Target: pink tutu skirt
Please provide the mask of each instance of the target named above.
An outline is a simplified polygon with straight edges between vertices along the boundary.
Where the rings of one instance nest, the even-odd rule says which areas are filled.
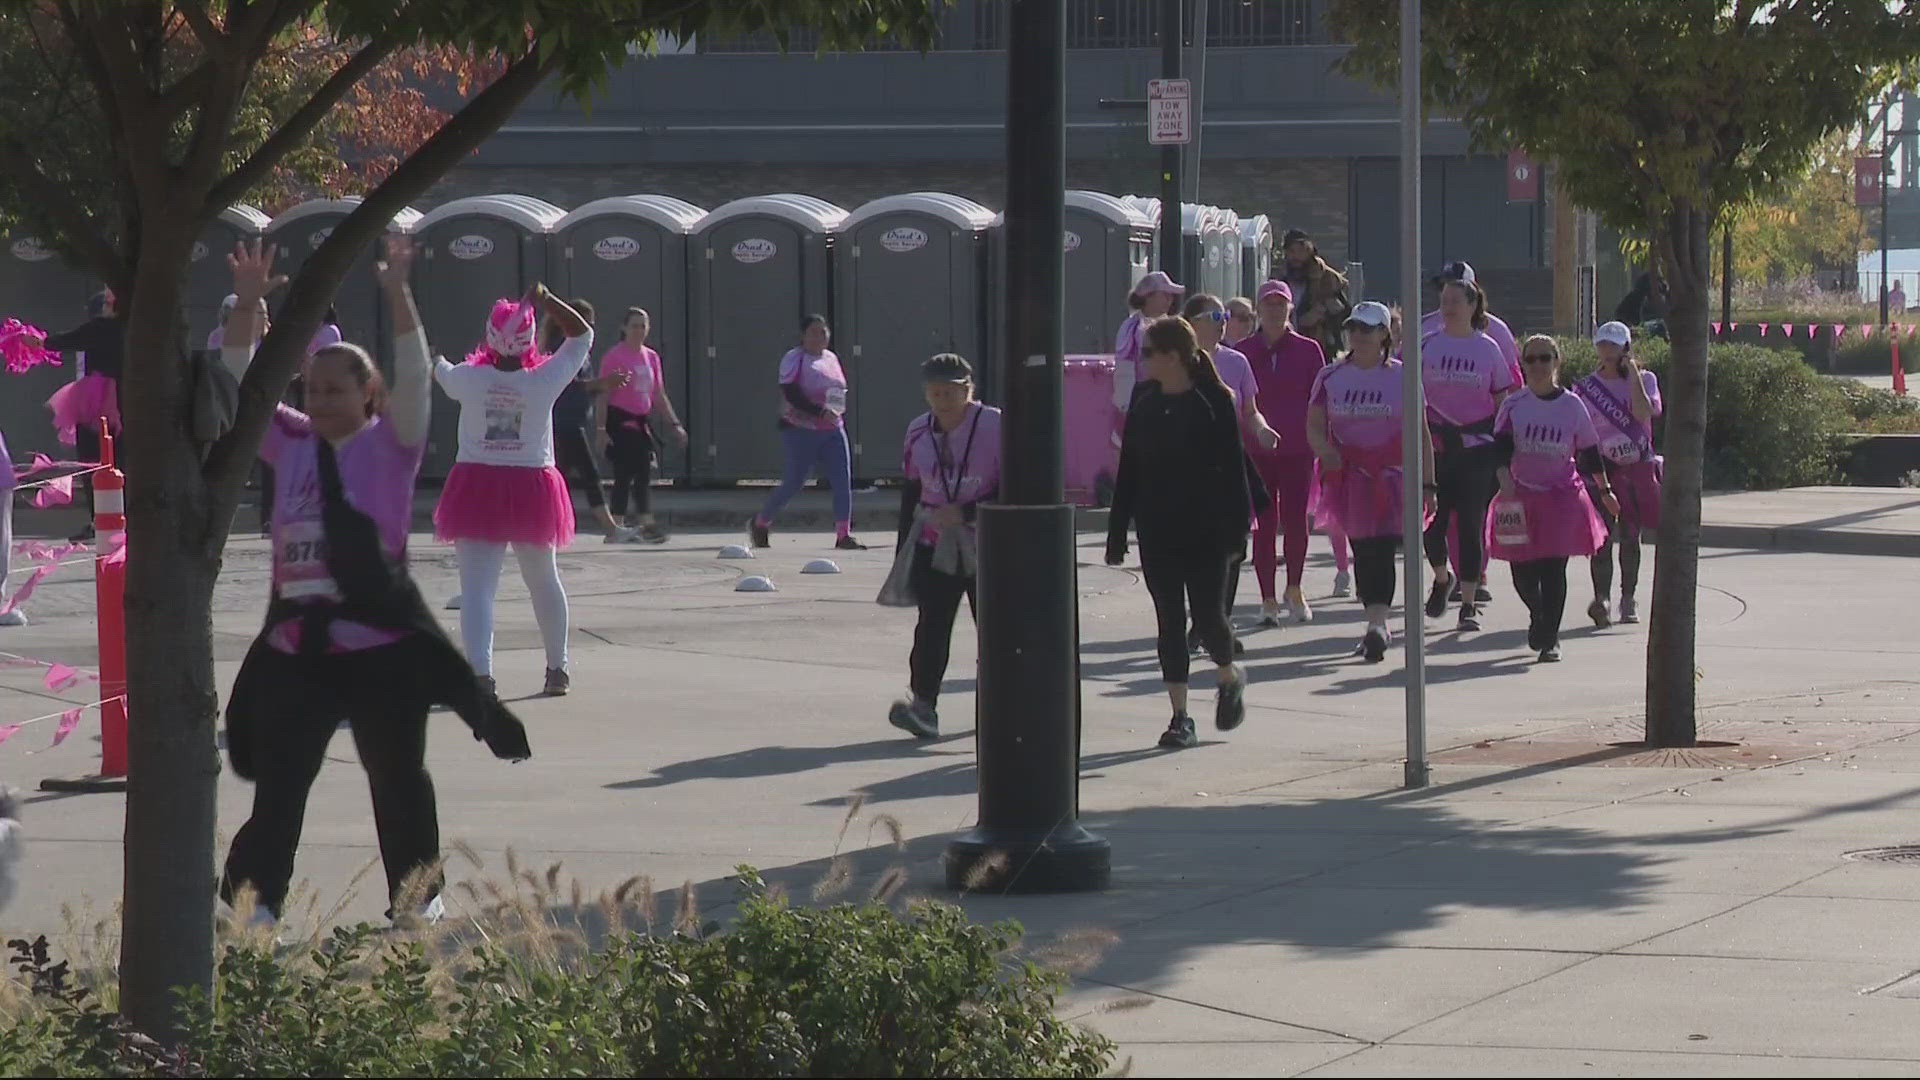
[[[78,427],[96,428],[103,416],[107,419],[107,434],[117,434],[122,426],[118,404],[117,380],[103,375],[89,374],[60,388],[45,402],[51,411],[57,437],[64,444],[75,445],[77,441],[76,431]]]
[[[1397,465],[1368,469],[1349,460],[1339,470],[1321,470],[1315,503],[1315,520],[1322,530],[1337,530],[1351,540],[1388,536],[1397,538],[1402,535],[1403,470]],[[1423,521],[1423,528],[1432,521],[1429,514]]]
[[[1608,465],[1607,470],[1608,481],[1621,507],[1620,522],[1623,531],[1630,531],[1637,535],[1638,531],[1659,526],[1661,512],[1661,484],[1662,464],[1657,461],[1643,461],[1626,465]]]
[[[1607,538],[1606,529],[1582,483],[1574,486],[1541,490],[1517,486],[1517,501],[1524,517],[1519,529],[1510,529],[1507,524],[1513,501],[1504,496],[1496,496],[1488,515],[1492,526],[1491,555],[1512,563],[1547,558],[1592,556]],[[1514,532],[1523,533],[1524,539],[1515,539]]]
[[[569,546],[575,535],[574,511],[563,476],[553,467],[527,467],[458,463],[450,470],[434,513],[436,537],[444,541],[474,540],[557,547]]]

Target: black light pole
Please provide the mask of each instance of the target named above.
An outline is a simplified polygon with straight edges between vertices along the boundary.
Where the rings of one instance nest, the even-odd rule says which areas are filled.
[[[1162,170],[1159,268],[1176,281],[1181,281],[1185,269],[1182,265],[1183,248],[1182,177],[1182,145],[1171,143],[1162,147]],[[1162,19],[1160,33],[1162,44],[1162,78],[1175,80],[1181,76],[1183,27],[1183,0],[1162,0]]]
[[[1065,0],[1013,0],[1009,5],[1007,194],[1004,213],[1007,281],[1002,474],[999,502],[981,506],[978,519],[979,658],[977,744],[979,787],[978,826],[948,846],[945,861],[948,887],[976,891],[1045,892],[1104,888],[1110,875],[1110,846],[1077,823],[1079,688],[1074,508],[1065,502],[1063,470],[1062,332],[1065,163],[1064,126]]]

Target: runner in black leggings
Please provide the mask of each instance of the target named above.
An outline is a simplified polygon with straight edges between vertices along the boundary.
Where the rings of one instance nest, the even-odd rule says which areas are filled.
[[[1153,322],[1146,330],[1142,371],[1149,386],[1136,396],[1127,417],[1111,512],[1106,562],[1118,566],[1126,560],[1129,525],[1138,529],[1144,575],[1156,609],[1158,656],[1174,714],[1159,744],[1169,749],[1196,744],[1195,724],[1187,712],[1189,668],[1186,634],[1188,612],[1219,672],[1215,722],[1219,730],[1233,730],[1244,720],[1244,670],[1233,661],[1233,643],[1223,603],[1230,562],[1246,543],[1253,503],[1235,403],[1206,354],[1199,352],[1193,329],[1184,319],[1167,317]]]
[[[607,544],[629,542],[638,530],[620,527],[608,510],[588,432],[593,397],[619,384],[616,377],[592,378],[584,371],[562,393],[553,406],[553,425],[556,465],[570,484],[577,483],[582,489],[589,507],[601,524]],[[544,351],[550,354],[565,340],[558,329],[550,324],[545,330]],[[582,297],[569,302],[590,324],[596,319],[593,305]]]

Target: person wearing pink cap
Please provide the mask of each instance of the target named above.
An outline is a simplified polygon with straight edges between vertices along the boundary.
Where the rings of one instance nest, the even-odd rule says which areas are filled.
[[[438,384],[460,407],[456,463],[446,479],[434,517],[437,537],[455,544],[461,579],[461,629],[468,660],[489,690],[493,688],[494,601],[508,548],[517,557],[547,652],[544,694],[557,697],[570,691],[567,642],[569,607],[557,567],[557,550],[571,543],[576,527],[567,483],[556,467],[551,413],[555,402],[588,361],[593,338],[592,326],[568,304],[537,283],[524,299],[497,301],[485,327],[485,337],[461,365],[439,359],[434,370]],[[536,350],[537,315],[543,313],[566,338],[551,357]]]
[[[1268,280],[1257,290],[1256,305],[1262,330],[1233,346],[1251,363],[1257,385],[1259,410],[1278,438],[1274,448],[1256,448],[1251,456],[1267,492],[1253,531],[1253,557],[1263,603],[1262,624],[1274,628],[1282,623],[1276,578],[1278,541],[1283,532],[1287,579],[1285,597],[1293,622],[1308,623],[1313,616],[1301,589],[1309,536],[1307,520],[1315,477],[1315,456],[1306,434],[1306,416],[1313,383],[1326,363],[1320,343],[1291,329],[1293,294],[1284,281]]]
[[[1114,350],[1114,404],[1118,412],[1114,434],[1114,445],[1118,446],[1124,416],[1145,377],[1142,373],[1144,336],[1148,324],[1171,313],[1186,289],[1163,271],[1154,271],[1141,278],[1130,292],[1128,302],[1132,312],[1122,323],[1116,335]]]

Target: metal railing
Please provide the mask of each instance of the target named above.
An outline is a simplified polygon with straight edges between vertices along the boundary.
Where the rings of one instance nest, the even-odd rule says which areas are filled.
[[[1209,47],[1299,46],[1330,43],[1324,31],[1324,0],[1204,0],[1208,3],[1207,38]],[[1071,49],[1158,48],[1162,0],[1067,0],[1067,47]],[[1007,6],[997,0],[962,0],[943,11],[937,49],[989,51],[1007,48]],[[696,47],[702,53],[759,53],[780,51],[777,39],[770,31],[728,40],[700,40]],[[813,52],[819,45],[817,35],[799,30],[789,35],[788,52]],[[897,42],[885,41],[868,46],[870,51],[898,51],[906,48]]]

